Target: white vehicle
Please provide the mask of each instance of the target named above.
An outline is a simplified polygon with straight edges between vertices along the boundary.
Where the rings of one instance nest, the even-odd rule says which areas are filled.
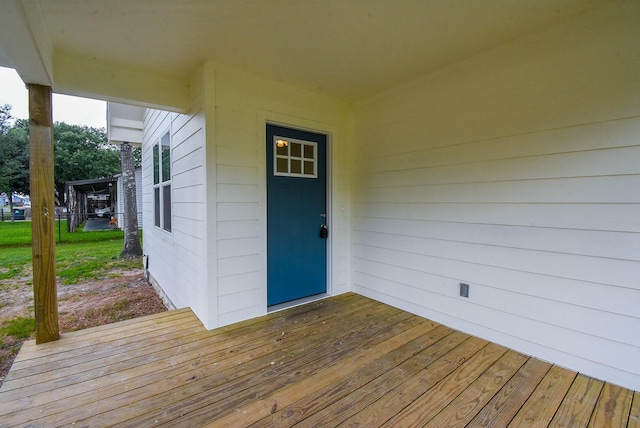
[[[104,207],[106,208],[99,208],[95,210],[95,214],[99,217],[103,218],[104,217],[110,217],[111,213],[111,209],[108,207]]]

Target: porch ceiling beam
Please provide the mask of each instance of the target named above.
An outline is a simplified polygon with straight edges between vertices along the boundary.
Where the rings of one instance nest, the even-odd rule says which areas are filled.
[[[111,118],[107,113],[107,129],[108,139],[110,143],[115,144],[125,142],[131,143],[135,146],[141,146],[143,135],[143,121],[134,121],[125,119]]]
[[[104,62],[93,57],[88,57],[62,52],[54,52],[53,67],[55,78],[55,91],[71,95],[101,99],[114,102],[125,102],[144,107],[161,109],[181,113],[187,113],[191,106],[191,98],[189,81],[187,77],[168,75],[161,72],[141,69],[126,65]]]
[[[112,101],[133,103],[144,107],[155,108],[184,113],[188,112],[190,107],[190,98],[189,77],[168,75],[160,71],[136,68],[123,64],[114,64],[98,59],[102,53],[96,51],[95,56],[85,57],[54,49],[48,31],[41,4],[38,0],[2,0],[0,11],[0,66],[10,67],[15,69],[25,83],[52,87],[55,92],[65,94]]]
[[[0,65],[15,68],[24,82],[49,86],[53,83],[52,74],[52,47],[47,34],[43,16],[39,3],[34,0],[3,0],[2,9],[0,16],[0,39],[0,44],[4,50],[0,53]]]
[[[53,150],[52,88],[48,86],[29,84],[29,131],[30,153],[30,189],[32,212],[32,245],[34,302],[36,325],[36,343],[43,343],[57,340],[59,336],[57,291],[55,261],[55,214]]]

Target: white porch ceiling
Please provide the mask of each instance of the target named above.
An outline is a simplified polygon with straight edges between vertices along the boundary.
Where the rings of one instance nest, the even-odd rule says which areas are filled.
[[[139,102],[185,108],[186,98],[175,95],[188,86],[190,76],[207,60],[347,101],[355,101],[542,28],[556,24],[608,2],[603,0],[174,0],[3,0],[0,4],[0,65],[14,66],[27,83],[50,83],[59,92],[125,101],[132,86],[149,84],[148,95],[164,88],[170,95],[165,99],[144,100],[145,92],[136,94]]]

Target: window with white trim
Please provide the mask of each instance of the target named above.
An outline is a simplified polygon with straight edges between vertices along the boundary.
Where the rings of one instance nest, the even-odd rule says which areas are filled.
[[[154,175],[153,179],[154,189],[154,218],[155,226],[160,227],[169,232],[171,231],[171,158],[170,135],[167,131],[162,137],[153,147],[153,171]]]
[[[317,143],[313,142],[274,136],[273,143],[274,175],[279,176],[283,176],[305,178],[317,178]]]

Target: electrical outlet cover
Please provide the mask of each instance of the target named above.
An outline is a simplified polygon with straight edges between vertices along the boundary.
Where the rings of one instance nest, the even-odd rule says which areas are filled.
[[[464,283],[460,283],[460,296],[467,298],[469,297],[469,284]]]

